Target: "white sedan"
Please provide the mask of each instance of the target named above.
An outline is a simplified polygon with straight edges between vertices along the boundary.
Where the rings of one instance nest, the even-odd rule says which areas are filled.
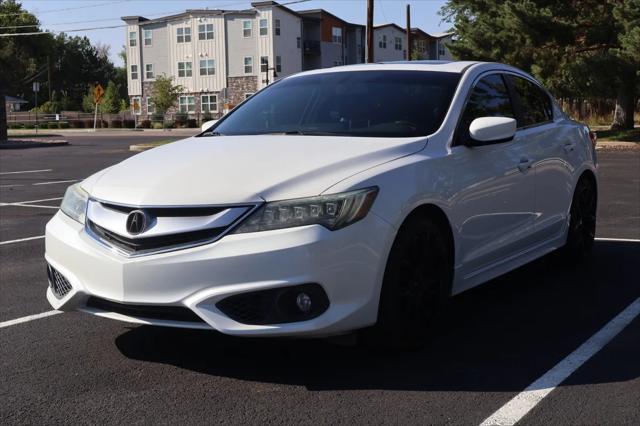
[[[67,190],[61,208],[46,227],[46,258],[49,276],[48,300],[55,309],[75,310],[134,323],[215,330],[237,336],[328,336],[366,328],[365,336],[398,345],[419,343],[446,299],[558,249],[575,260],[590,253],[595,233],[597,186],[595,138],[587,127],[568,118],[545,89],[533,77],[511,66],[494,63],[421,61],[338,67],[301,73],[273,83],[195,137],[144,152],[97,173]]]

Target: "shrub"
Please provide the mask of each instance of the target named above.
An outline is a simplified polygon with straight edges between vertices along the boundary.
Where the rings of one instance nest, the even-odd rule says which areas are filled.
[[[174,120],[176,125],[181,126],[185,125],[187,122],[188,117],[186,113],[176,113],[174,116]]]
[[[188,119],[187,122],[187,127],[190,128],[194,128],[198,127],[196,120],[197,119]]]
[[[152,124],[152,128],[155,129],[161,129],[163,128],[163,124],[159,122],[153,122]]]
[[[208,122],[206,121],[211,121],[213,119],[211,113],[208,111],[207,111],[203,114],[202,118],[201,123]]]
[[[109,127],[112,128],[122,128],[122,121],[120,120],[111,120],[113,121],[109,122]]]
[[[60,122],[59,124],[59,128],[62,129],[68,129],[70,126],[69,122]]]
[[[31,123],[28,123],[24,125],[24,128],[27,129],[34,129],[35,127],[35,125]]]
[[[122,121],[124,129],[125,128],[134,128],[135,126],[135,121],[130,119],[126,119]]]
[[[165,129],[172,128],[176,128],[176,126],[174,122],[172,121],[167,121],[164,123],[164,127]]]
[[[58,129],[59,127],[58,123],[56,122],[51,122],[47,123],[46,127],[50,129]],[[45,127],[43,124],[43,128]]]
[[[8,128],[11,129],[21,129],[23,128],[23,124],[21,123],[8,123]]]
[[[163,122],[164,120],[164,115],[162,114],[153,114],[151,120],[153,122]]]
[[[79,120],[75,120],[70,122],[72,128],[84,128],[84,122]]]
[[[148,120],[144,120],[139,123],[138,122],[138,127],[142,128],[147,129],[151,128],[151,121],[147,119]]]

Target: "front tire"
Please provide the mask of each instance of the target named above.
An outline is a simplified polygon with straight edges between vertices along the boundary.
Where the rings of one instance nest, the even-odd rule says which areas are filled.
[[[443,227],[429,217],[416,214],[408,219],[400,229],[392,247],[385,271],[378,314],[378,322],[369,332],[369,342],[374,342],[376,346],[388,346],[405,349],[418,347],[425,343],[435,320],[449,296],[453,272],[449,243]]]
[[[563,248],[563,254],[569,259],[575,261],[581,261],[588,257],[592,251],[596,228],[596,219],[597,197],[596,187],[595,182],[583,175],[580,179],[575,189],[570,210],[569,224],[566,244]]]

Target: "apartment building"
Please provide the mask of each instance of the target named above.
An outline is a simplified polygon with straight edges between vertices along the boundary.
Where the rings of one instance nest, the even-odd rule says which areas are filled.
[[[127,23],[126,31],[127,41],[128,91],[131,103],[139,106],[136,112],[142,116],[149,116],[155,113],[152,96],[155,77],[162,74],[175,77],[175,83],[184,88],[174,112],[193,114],[210,113],[213,117],[217,117],[275,79],[302,71],[302,17],[295,12],[272,1],[252,3],[252,9],[236,11],[214,10],[188,10],[183,13],[156,19],[148,19],[141,16],[129,16],[121,18]]]
[[[453,42],[452,38],[453,34],[451,33],[428,34],[419,28],[411,28],[412,40],[412,59],[427,60],[453,60],[453,57],[447,46]]]
[[[140,16],[127,16],[122,18],[126,23],[126,47],[128,74],[128,92],[131,103],[143,119],[156,113],[152,95],[156,77],[163,75],[175,77],[175,83],[184,88],[175,107],[168,112],[179,112],[197,116],[208,113],[213,117],[218,117],[254,93],[277,79],[305,70],[365,62],[365,26],[348,22],[322,9],[307,10],[296,12],[274,1],[260,1],[251,4],[252,8],[245,10],[223,10],[193,9],[174,15],[151,19]],[[374,58],[375,62],[406,60],[406,31],[395,23],[374,27]],[[451,41],[451,34],[431,35],[417,28],[412,28],[414,59],[450,59],[451,55],[445,44]]]
[[[350,64],[364,63],[365,26],[347,22],[336,16],[322,9],[298,11],[303,21],[303,70],[308,70]]]

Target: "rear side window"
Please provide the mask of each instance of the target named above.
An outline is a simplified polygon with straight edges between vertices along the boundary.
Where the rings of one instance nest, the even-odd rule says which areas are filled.
[[[518,127],[525,127],[544,123],[552,120],[553,116],[551,99],[543,90],[533,83],[523,78],[513,76],[509,76],[516,94],[518,98],[520,106],[521,117],[518,118]]]
[[[506,117],[515,118],[514,112],[508,90],[503,77],[499,74],[492,74],[481,79],[474,87],[467,102],[460,124],[459,131],[459,136],[462,142],[466,141],[469,136],[469,126],[474,119],[482,117]]]

